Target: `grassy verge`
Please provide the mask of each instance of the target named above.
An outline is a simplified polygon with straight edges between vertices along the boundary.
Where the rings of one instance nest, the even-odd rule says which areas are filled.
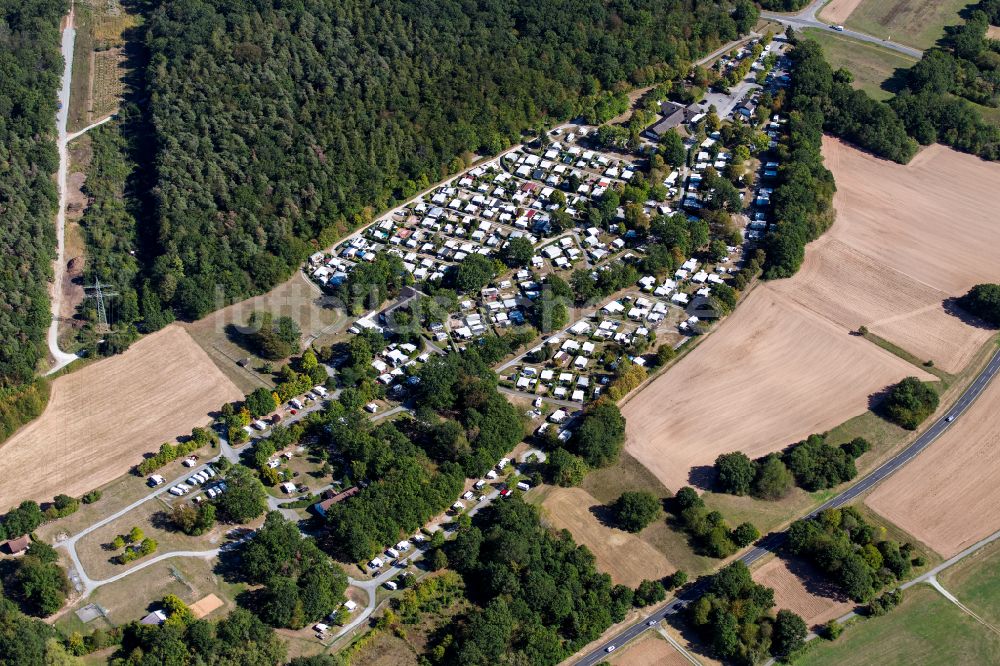
[[[1000,638],[960,610],[928,586],[920,585],[908,590],[901,605],[886,616],[859,621],[847,629],[841,637],[832,643],[822,640],[812,641],[804,654],[794,662],[799,666],[841,666],[847,664],[865,664],[943,666],[959,666],[1000,662]]]
[[[863,90],[876,99],[885,100],[894,95],[901,86],[901,78],[898,73],[913,66],[916,60],[900,53],[873,44],[852,39],[826,30],[808,28],[803,31],[806,36],[819,42],[828,61],[834,69],[845,68],[854,75],[854,87]]]
[[[988,622],[995,624],[1000,623],[1000,543],[994,542],[941,573],[938,578],[942,585],[962,602]]]
[[[937,368],[932,365],[927,365],[927,361],[916,356],[888,340],[868,331],[863,334],[863,337],[871,342],[924,371],[934,375],[941,379],[942,383],[947,386],[954,380],[955,376]]]

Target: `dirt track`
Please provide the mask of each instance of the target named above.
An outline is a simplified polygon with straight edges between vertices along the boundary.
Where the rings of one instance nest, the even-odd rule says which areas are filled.
[[[712,337],[625,405],[629,451],[672,489],[705,480],[704,471],[720,453],[739,449],[754,457],[779,449],[811,433],[825,431],[866,410],[870,396],[906,375],[933,377],[849,333],[861,325],[943,370],[954,373],[964,367],[993,333],[952,308],[949,301],[979,282],[996,279],[1000,228],[991,199],[1000,188],[1000,166],[935,145],[924,150],[906,167],[878,160],[836,141],[824,139],[824,156],[837,181],[837,221],[828,233],[808,247],[804,266],[794,278],[760,285]]]
[[[568,529],[578,544],[586,545],[596,557],[598,569],[610,574],[614,583],[635,587],[644,579],[658,579],[676,570],[660,552],[638,537],[625,531],[603,525],[591,511],[591,507],[600,506],[599,502],[587,492],[578,488],[556,488],[552,489],[543,504],[547,517],[557,529]]]
[[[854,605],[825,580],[818,570],[801,560],[791,561],[775,557],[756,570],[753,575],[755,582],[774,589],[776,610],[787,609],[799,614],[811,628],[843,615],[850,611]]]
[[[224,402],[243,398],[239,390],[222,374],[182,328],[172,325],[135,343],[126,353],[97,362],[53,381],[51,399],[44,413],[0,446],[0,512],[26,498],[49,502],[56,493],[78,496],[121,475],[142,459],[142,453],[154,451],[164,442],[190,433],[192,427],[209,423],[209,412],[219,409]]]
[[[1000,438],[1000,381],[993,381],[965,415],[915,460],[876,488],[865,502],[873,509],[947,558],[1000,528]]]

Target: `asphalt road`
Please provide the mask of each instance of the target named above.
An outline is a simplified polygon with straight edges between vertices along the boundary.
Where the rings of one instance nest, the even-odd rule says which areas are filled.
[[[817,18],[817,13],[827,0],[817,0],[800,12],[794,15],[768,12],[761,12],[761,18],[779,22],[797,29],[806,28],[814,28],[832,31],[831,24]],[[837,33],[861,41],[871,43],[919,59],[924,54],[920,50],[867,34],[845,29]]]
[[[905,449],[873,471],[856,484],[828,501],[809,514],[810,518],[827,509],[839,507],[852,501],[898,470],[928,447],[960,417],[964,414],[1000,370],[1000,350],[998,350],[987,365],[947,412]],[[632,625],[576,662],[576,666],[591,666],[606,659],[609,653],[608,648],[616,649],[648,630],[655,629],[660,621],[678,612],[700,595],[702,585],[694,584],[665,606],[641,621]],[[788,536],[786,532],[768,534],[751,549],[738,558],[748,566],[780,547]]]

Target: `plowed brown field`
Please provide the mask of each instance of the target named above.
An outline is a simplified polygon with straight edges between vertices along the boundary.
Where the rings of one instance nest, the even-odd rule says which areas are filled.
[[[219,409],[225,402],[243,398],[241,392],[226,378],[182,328],[174,324],[135,343],[127,352],[95,363],[54,380],[49,404],[43,414],[8,440],[0,449],[0,512],[25,499],[50,501],[56,493],[78,496],[100,486],[127,472],[147,452],[155,451],[164,442],[189,433],[193,427],[208,424],[210,412]]]
[[[1000,528],[1000,428],[1000,382],[995,379],[962,417],[923,453],[875,489],[866,502],[873,509],[932,548],[946,559]]]
[[[1000,226],[992,199],[1000,189],[1000,166],[935,145],[924,150],[906,167],[876,159],[835,140],[824,139],[824,156],[837,181],[837,221],[826,235],[809,246],[802,270],[791,279],[760,285],[710,338],[625,405],[629,451],[672,489],[697,481],[718,454],[739,449],[754,457],[778,450],[812,433],[827,430],[866,410],[870,396],[906,375],[932,376],[849,333],[864,324],[874,333],[946,371],[955,372],[965,366],[994,332],[952,310],[948,302],[977,283],[996,279]]]
[[[911,373],[934,378],[862,338],[854,336],[764,285],[749,295],[727,322],[688,356],[626,404],[623,411],[627,425],[627,449],[671,490],[700,481],[700,468],[711,465],[720,453],[741,450],[752,458],[768,454],[816,432],[823,432],[868,409],[870,396]]]

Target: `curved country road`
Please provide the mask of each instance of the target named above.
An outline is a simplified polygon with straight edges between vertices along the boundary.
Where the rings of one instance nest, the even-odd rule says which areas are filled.
[[[761,18],[782,23],[797,29],[808,28],[831,30],[831,24],[817,18],[818,11],[826,4],[826,0],[817,0],[797,14],[786,14],[762,11]],[[837,33],[861,41],[881,46],[920,60],[923,54],[921,50],[867,34],[845,29]]]
[[[997,350],[987,365],[946,413],[902,451],[871,472],[856,484],[823,504],[805,517],[810,518],[825,510],[838,507],[850,502],[873,487],[905,465],[935,441],[963,415],[1000,370],[1000,350]],[[592,666],[606,659],[608,654],[608,648],[616,649],[647,631],[655,629],[661,620],[680,611],[690,602],[700,596],[704,583],[699,582],[691,586],[665,606],[646,618],[630,626],[576,662],[576,666]],[[769,534],[737,559],[748,565],[777,550],[787,538],[787,532]]]

